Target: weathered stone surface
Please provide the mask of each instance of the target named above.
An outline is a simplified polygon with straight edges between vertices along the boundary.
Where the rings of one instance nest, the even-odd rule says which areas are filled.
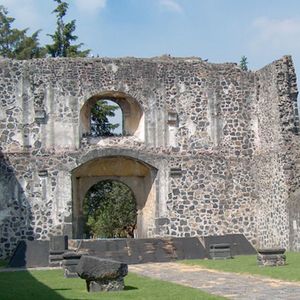
[[[51,236],[50,239],[49,246],[49,250],[52,252],[59,251],[57,252],[62,252],[68,249],[68,236]]]
[[[77,267],[77,273],[81,278],[86,280],[87,285],[87,289],[89,292],[106,291],[115,291],[124,289],[124,278],[128,272],[128,268],[127,264],[111,260],[103,259],[97,257],[89,256],[82,256]]]
[[[178,58],[162,57],[147,59],[126,58],[118,59],[103,58],[47,59],[20,61],[0,59],[0,131],[0,258],[10,256],[20,240],[48,240],[51,235],[68,234],[70,238],[83,238],[84,220],[81,209],[85,192],[100,179],[118,179],[129,186],[137,196],[138,218],[135,236],[145,238],[162,236],[189,237],[243,233],[255,247],[271,247],[278,246],[296,250],[300,249],[299,215],[300,211],[300,152],[296,76],[291,57],[286,56],[255,72],[244,72],[235,64],[210,64],[198,58]],[[89,136],[89,108],[99,99],[111,99],[120,105],[124,112],[124,136],[93,138]]]
[[[67,278],[74,278],[78,277],[77,270],[77,266],[82,256],[83,255],[87,253],[69,251],[63,254],[62,266],[64,270],[64,277]]]
[[[230,244],[227,244],[223,243],[221,244],[211,244],[209,250],[209,254],[212,260],[213,259],[229,259],[233,258],[232,254],[231,253],[231,249]]]
[[[269,249],[259,249],[257,250],[258,254],[257,255],[257,261],[258,265],[263,266],[282,266],[286,264],[286,257],[284,253],[285,253],[285,249],[279,248],[271,248]]]

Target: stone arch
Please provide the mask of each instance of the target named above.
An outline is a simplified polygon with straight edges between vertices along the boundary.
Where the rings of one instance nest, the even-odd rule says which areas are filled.
[[[131,135],[137,137],[142,140],[144,140],[144,113],[141,106],[136,99],[129,95],[119,91],[104,91],[95,94],[89,97],[82,106],[80,112],[80,136],[89,135],[90,133],[90,124],[91,110],[98,100],[110,100],[118,104],[122,112],[123,135]]]
[[[157,169],[145,162],[128,156],[120,155],[112,156],[101,156],[85,161],[72,171],[72,192],[73,238],[83,238],[83,228],[85,221],[83,214],[83,203],[84,197],[88,190],[95,184],[101,181],[108,180],[118,181],[123,183],[129,187],[132,191],[136,200],[137,210],[137,230],[136,228],[137,237],[148,237],[151,230],[155,227],[156,205],[157,200],[156,193],[156,183]]]
[[[138,150],[127,148],[97,148],[91,150],[87,152],[78,159],[76,164],[76,168],[91,160],[105,157],[118,156],[127,157],[131,159],[133,159],[147,165],[151,168],[157,169],[158,170],[161,164],[161,162],[157,159],[156,155],[152,155],[149,153],[144,153]]]

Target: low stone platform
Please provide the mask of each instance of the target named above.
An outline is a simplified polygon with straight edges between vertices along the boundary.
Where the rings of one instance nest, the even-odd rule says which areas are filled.
[[[166,238],[132,239],[113,239],[91,240],[69,240],[69,248],[79,251],[84,251],[93,256],[119,261],[129,264],[134,264],[152,262],[165,262],[186,259],[201,259],[208,258],[208,253],[198,238],[194,237],[195,238]]]
[[[272,267],[278,266],[282,266],[286,264],[286,258],[285,254],[284,254],[286,250],[282,248],[272,248],[268,249],[258,249],[257,252],[258,252],[257,257],[257,261],[258,265],[263,266],[274,266]]]
[[[20,241],[9,263],[9,267],[43,267],[60,265],[63,259],[64,252],[68,251],[67,248],[72,251],[80,252],[84,252],[90,255],[120,261],[129,264],[135,264],[151,262],[167,262],[176,260],[191,259],[201,259],[210,258],[209,253],[210,244],[226,243],[230,244],[231,254],[234,255],[256,254],[256,251],[246,238],[241,234],[229,234],[231,235],[217,236],[178,238],[159,238],[137,239],[113,239],[83,240],[81,239],[68,241],[68,247],[63,246],[59,251],[59,255],[53,257],[53,248],[50,252],[49,241]],[[65,238],[60,238],[56,241],[64,245]],[[52,255],[50,260],[49,254]]]

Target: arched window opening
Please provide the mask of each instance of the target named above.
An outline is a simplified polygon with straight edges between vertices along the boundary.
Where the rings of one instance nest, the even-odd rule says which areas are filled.
[[[85,236],[95,238],[133,238],[137,222],[137,214],[136,201],[130,188],[126,185],[118,181],[112,180],[104,180],[106,181],[101,181],[91,187],[85,195],[83,205],[83,211],[86,222],[84,230]]]
[[[123,114],[121,109],[119,105],[114,102],[110,100],[98,100],[91,109],[90,126],[91,131],[90,134],[92,137],[109,136],[119,136],[123,135]]]
[[[80,137],[84,137],[89,136],[93,137],[110,136],[120,135],[123,136],[134,136],[144,141],[144,114],[140,105],[134,98],[122,92],[110,91],[106,91],[94,95],[85,102],[81,108],[80,113],[80,122],[79,133]],[[115,124],[119,124],[119,126],[114,126]]]

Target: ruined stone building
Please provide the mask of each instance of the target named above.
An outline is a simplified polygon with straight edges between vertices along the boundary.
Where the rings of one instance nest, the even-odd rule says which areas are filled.
[[[0,238],[0,257],[8,256],[20,239],[48,239],[51,234],[66,234],[74,238],[82,238],[84,221],[82,210],[83,197],[92,185],[100,181],[109,179],[120,180],[133,190],[138,209],[137,226],[137,237],[175,236],[181,237],[213,235],[231,233],[242,233],[257,247],[280,246],[295,250],[300,250],[300,163],[296,76],[291,58],[287,56],[255,72],[242,70],[234,63],[217,64],[207,63],[198,58],[180,58],[162,57],[147,59],[130,58],[60,59],[44,59],[24,61],[1,59],[0,64]],[[123,113],[123,135],[115,137],[90,137],[90,108],[100,99],[110,99],[120,106]]]

